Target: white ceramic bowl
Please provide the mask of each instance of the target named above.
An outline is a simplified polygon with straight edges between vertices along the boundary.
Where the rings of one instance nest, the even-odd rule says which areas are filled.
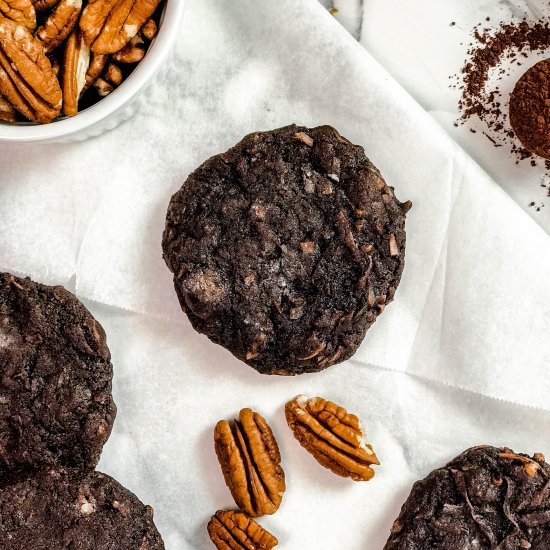
[[[166,0],[166,5],[157,37],[149,48],[146,55],[123,84],[107,97],[73,117],[66,117],[46,125],[26,124],[0,124],[0,143],[55,142],[63,143],[83,140],[97,136],[116,127],[136,111],[139,97],[165,62],[172,50],[181,28],[185,0]]]

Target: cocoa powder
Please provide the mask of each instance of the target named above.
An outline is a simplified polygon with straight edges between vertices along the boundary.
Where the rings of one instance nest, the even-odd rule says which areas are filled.
[[[550,121],[550,112],[544,110],[541,99],[550,84],[542,83],[542,89],[535,91],[537,78],[544,76],[538,68],[527,77],[523,76],[518,83],[522,82],[512,105],[508,108],[511,92],[518,77],[518,71],[525,65],[531,66],[537,57],[542,59],[550,50],[550,24],[547,18],[537,21],[503,21],[490,28],[486,22],[479,23],[472,31],[472,38],[463,67],[451,87],[461,89],[459,104],[460,117],[454,125],[473,124],[476,129],[471,131],[483,135],[497,148],[503,147],[509,151],[517,163],[527,160],[532,167],[542,167],[544,173],[541,186],[550,197],[550,159],[550,145],[544,143],[542,131]],[[539,211],[545,206],[543,202],[528,204]],[[522,79],[529,79],[529,89]],[[529,93],[532,100],[527,101]],[[537,117],[543,116],[544,122]]]
[[[517,83],[510,97],[509,113],[511,125],[515,132],[516,136],[529,151],[546,159],[550,159],[550,136],[549,132],[550,120],[550,60],[546,59],[527,70]]]
[[[487,95],[485,88],[490,70],[498,66],[505,58],[514,62],[521,53],[526,58],[526,51],[542,51],[550,47],[550,27],[548,22],[538,22],[530,24],[525,21],[518,23],[501,23],[496,32],[490,29],[474,29],[474,35],[475,41],[468,52],[469,58],[462,70],[464,87],[459,105],[463,115],[463,120],[477,114],[482,120],[488,115],[494,114],[494,98],[491,94]],[[516,61],[520,65],[520,61]]]
[[[525,20],[516,23],[501,22],[496,29],[484,28],[485,23],[477,26],[473,32],[473,41],[468,52],[468,58],[458,78],[462,92],[459,104],[461,115],[455,125],[464,124],[476,116],[487,129],[482,133],[497,147],[507,146],[519,161],[532,158],[532,152],[515,139],[515,133],[508,122],[506,105],[509,98],[502,93],[498,83],[510,76],[511,68],[523,65],[530,54],[540,54],[550,48],[550,23],[541,21],[529,23]]]

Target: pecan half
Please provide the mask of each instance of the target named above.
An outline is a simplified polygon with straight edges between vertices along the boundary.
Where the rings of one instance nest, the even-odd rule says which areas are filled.
[[[237,505],[250,516],[255,517],[274,513],[279,508],[285,488],[285,479],[283,470],[280,465],[281,458],[277,443],[270,428],[263,417],[249,408],[240,411],[239,419],[228,422],[224,420],[218,422],[214,432],[215,449],[225,480]]]
[[[61,89],[50,62],[44,53],[41,42],[33,37],[26,28],[4,18],[0,23],[0,91],[19,112],[29,119],[43,123],[50,122],[59,115],[62,103],[62,94]]]
[[[244,549],[251,550],[269,550],[277,546],[278,540],[270,533],[264,529],[252,519],[242,512],[228,511],[218,511],[211,519],[207,527],[210,538],[218,550],[226,550],[231,549],[240,550]]]
[[[31,0],[0,0],[0,16],[3,16],[15,22],[23,25],[33,32],[36,27],[36,14],[35,9]]]
[[[86,76],[90,62],[90,51],[81,34],[80,30],[76,28],[67,40],[63,64],[63,105],[64,113],[68,116],[75,116],[78,112],[78,102],[86,83]]]
[[[370,445],[366,443],[364,430],[357,416],[350,414],[343,408],[331,402],[319,397],[309,399],[304,396],[298,396],[285,405],[285,413],[288,425],[301,445],[322,465],[338,475],[345,477],[349,477],[355,481],[367,481],[375,475],[371,465],[380,463]]]
[[[150,18],[161,0],[90,0],[84,10],[80,21],[80,25],[86,40],[93,52],[105,54],[115,53],[124,47],[137,34],[140,29]]]
[[[0,122],[15,123],[17,120],[17,112],[13,106],[5,97],[0,94]]]
[[[48,52],[52,50],[64,41],[71,33],[78,21],[82,8],[82,0],[61,0],[40,28],[36,31],[36,37],[41,40],[44,46],[44,50]]]

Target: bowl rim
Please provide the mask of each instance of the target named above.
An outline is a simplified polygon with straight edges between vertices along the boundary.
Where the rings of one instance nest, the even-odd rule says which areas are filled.
[[[0,124],[0,142],[18,143],[46,141],[72,136],[103,121],[119,110],[138,94],[148,83],[166,59],[172,48],[180,30],[185,0],[166,0],[166,7],[157,37],[151,45],[146,55],[123,84],[107,97],[102,99],[95,104],[73,117],[68,117],[45,125],[33,124],[26,125]]]

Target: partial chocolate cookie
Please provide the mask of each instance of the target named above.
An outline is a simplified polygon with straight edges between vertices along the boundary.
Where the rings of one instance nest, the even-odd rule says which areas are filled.
[[[405,216],[412,203],[399,202],[378,171],[367,158],[362,147],[353,145],[329,125],[310,129],[293,125],[273,131],[250,134],[228,152],[213,157],[192,173],[170,202],[163,240],[164,259],[174,275],[175,287],[182,307],[195,329],[227,349],[261,373],[290,375],[318,371],[349,358],[357,349],[369,328],[393,297],[403,271],[405,250]]]
[[[116,413],[111,393],[112,367],[103,329],[76,297],[62,287],[50,287],[0,272],[0,481],[10,472],[35,468],[46,465],[59,465],[92,470],[98,462],[102,448],[110,434]]]
[[[4,550],[59,550],[63,549],[78,550],[164,550],[164,544],[153,522],[153,511],[151,507],[143,505],[136,496],[107,475],[96,472],[85,473],[74,470],[50,468],[28,478],[12,483],[0,491],[0,547]]]
[[[507,448],[500,449],[488,446],[481,446],[467,450],[444,467],[434,471],[423,480],[415,483],[411,492],[392,528],[385,550],[514,550],[518,549],[545,550],[550,549],[550,467],[537,452],[532,459],[526,454],[517,454]]]

